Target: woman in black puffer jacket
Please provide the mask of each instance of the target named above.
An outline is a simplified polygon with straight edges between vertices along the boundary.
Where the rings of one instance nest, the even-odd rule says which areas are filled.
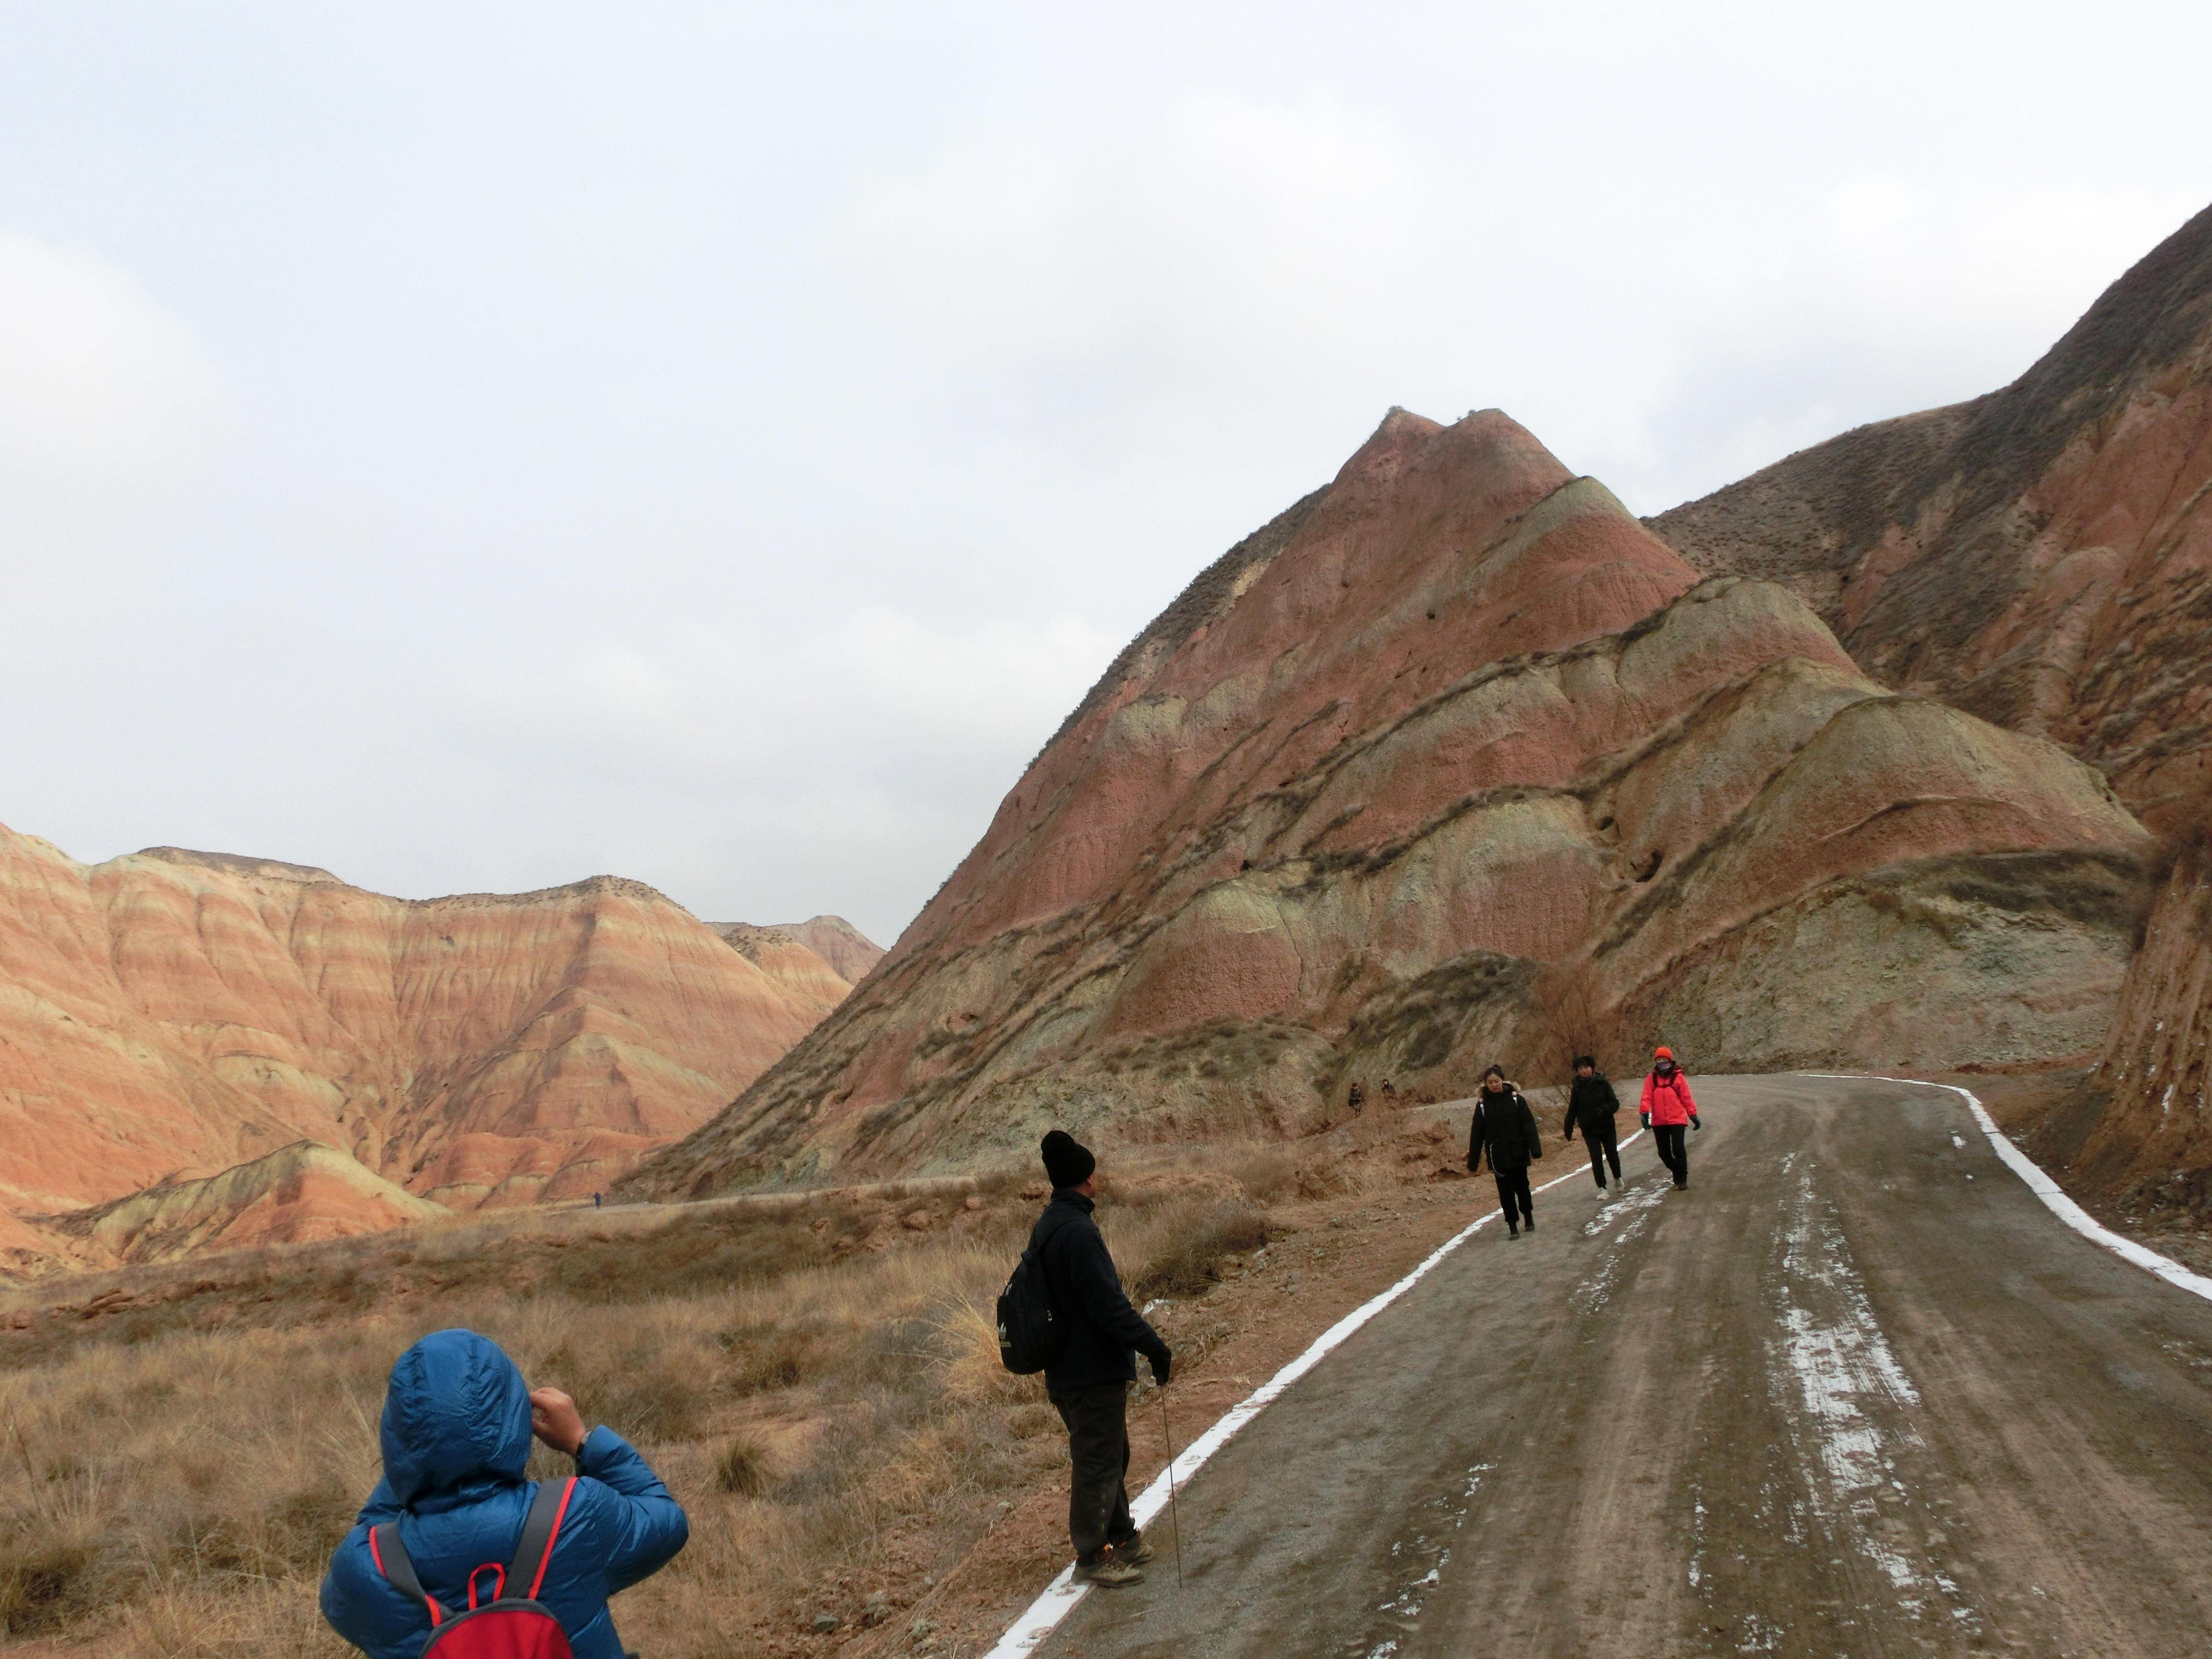
[[[1486,1148],[1510,1237],[1518,1237],[1522,1225],[1534,1229],[1533,1206],[1528,1173],[1530,1162],[1541,1158],[1540,1135],[1534,1114],[1519,1091],[1506,1080],[1501,1068],[1493,1065],[1485,1073],[1474,1115],[1467,1165],[1471,1173],[1479,1170]]]

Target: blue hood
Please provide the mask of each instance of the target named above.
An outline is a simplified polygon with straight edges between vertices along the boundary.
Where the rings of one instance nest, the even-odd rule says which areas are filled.
[[[404,1353],[392,1369],[380,1424],[380,1442],[386,1479],[398,1504],[410,1508],[421,1499],[486,1485],[520,1482],[524,1475],[532,1442],[528,1389],[518,1368],[495,1343],[471,1331],[453,1328],[427,1335]]]

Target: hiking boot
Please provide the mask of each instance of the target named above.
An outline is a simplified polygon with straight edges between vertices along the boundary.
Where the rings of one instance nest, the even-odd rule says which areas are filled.
[[[1131,1566],[1140,1566],[1155,1559],[1155,1551],[1140,1534],[1110,1546],[1116,1559]]]
[[[1115,1588],[1142,1583],[1145,1576],[1140,1570],[1121,1559],[1110,1546],[1102,1549],[1097,1560],[1091,1564],[1077,1563],[1073,1576],[1076,1581],[1103,1588]]]
[[[1530,1215],[1524,1218],[1522,1225],[1527,1231],[1534,1232],[1535,1225],[1534,1217]]]
[[[1520,1236],[1520,1231],[1517,1224],[1509,1222],[1509,1237],[1517,1240]]]

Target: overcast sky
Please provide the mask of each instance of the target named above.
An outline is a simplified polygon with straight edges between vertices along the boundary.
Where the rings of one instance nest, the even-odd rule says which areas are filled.
[[[165,842],[307,861],[398,895],[535,888],[605,870],[646,879],[710,920],[843,914],[888,942],[969,847],[1031,755],[1120,646],[1223,548],[1331,475],[1394,402],[1441,419],[1497,404],[1648,514],[1859,422],[1979,393],[2014,377],[2124,267],[2212,198],[2212,7],[2188,4],[1202,6],[244,5],[0,2],[0,820],[90,861]]]

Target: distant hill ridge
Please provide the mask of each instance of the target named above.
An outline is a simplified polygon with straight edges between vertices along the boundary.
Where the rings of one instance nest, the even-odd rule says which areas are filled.
[[[163,1260],[204,1249],[246,1248],[341,1237],[447,1218],[449,1211],[404,1191],[368,1170],[349,1155],[316,1141],[301,1140],[202,1179],[167,1178],[149,1189],[81,1212],[45,1218],[57,1232],[95,1246],[94,1261],[131,1264]]]
[[[589,1194],[718,1109],[844,997],[849,981],[795,939],[757,962],[645,883],[605,875],[527,893],[402,900],[354,888],[324,869],[282,860],[161,847],[88,866],[42,840],[0,829],[0,1247],[30,1261],[46,1235],[23,1218],[130,1200],[167,1178],[229,1180],[302,1140],[325,1146],[414,1197],[459,1209]],[[236,1230],[194,1221],[185,1232],[203,1243]],[[323,1181],[308,1184],[344,1210],[356,1200]],[[284,1224],[302,1237],[313,1223],[296,1215]],[[362,1213],[399,1213],[381,1199]]]

